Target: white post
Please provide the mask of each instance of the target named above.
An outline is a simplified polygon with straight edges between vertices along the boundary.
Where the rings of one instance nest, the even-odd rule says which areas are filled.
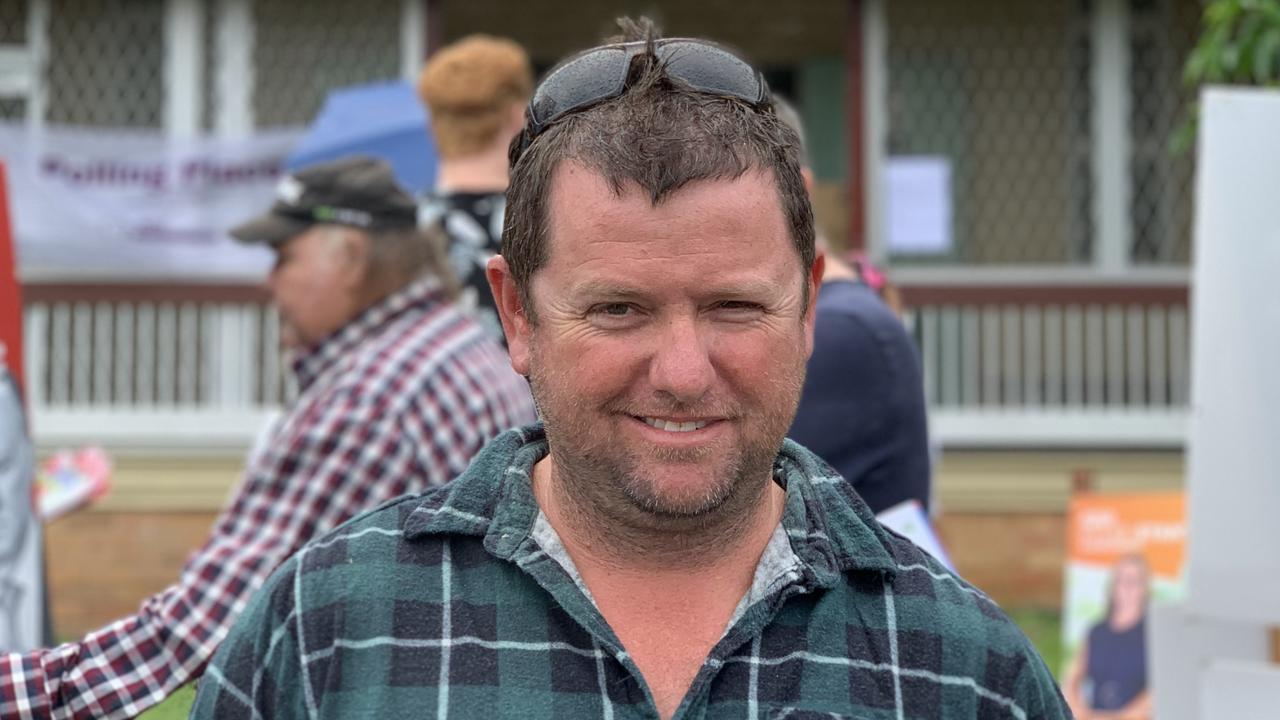
[[[402,0],[401,41],[401,75],[404,80],[413,83],[418,75],[425,58],[425,46],[426,14],[423,0]]]
[[[254,123],[252,98],[255,76],[252,59],[255,31],[250,0],[223,0],[215,4],[217,11],[214,36],[216,64],[214,81],[216,110],[214,128],[217,135],[226,138],[244,138],[252,133]]]
[[[166,0],[165,7],[164,40],[165,53],[164,68],[165,95],[164,100],[164,126],[171,138],[194,138],[200,133],[203,80],[203,40],[201,7],[198,0]]]
[[[245,343],[244,324],[241,319],[243,310],[240,305],[227,303],[220,306],[217,316],[216,341],[211,348],[216,356],[216,390],[213,396],[215,407],[219,410],[242,409],[245,404],[245,366],[248,359],[244,349]]]
[[[1095,267],[1104,273],[1119,274],[1129,267],[1132,233],[1129,212],[1132,189],[1129,166],[1132,155],[1129,131],[1130,107],[1130,25],[1129,0],[1096,0],[1092,20],[1091,90],[1093,98],[1091,119],[1093,140],[1092,150],[1093,194],[1092,208],[1095,228],[1093,259]]]
[[[28,10],[27,43],[31,84],[27,93],[26,119],[29,136],[33,142],[37,142],[45,123],[47,104],[47,84],[45,76],[48,54],[48,38],[50,14],[50,0],[31,0]]]
[[[49,344],[48,306],[44,303],[33,303],[25,310],[24,335],[23,346],[26,389],[26,400],[32,411],[37,413],[43,411],[46,405],[45,389],[48,376],[45,360],[46,350]]]
[[[1150,655],[1157,716],[1163,720],[1271,717],[1280,705],[1280,673],[1268,662],[1267,629],[1280,623],[1280,526],[1274,520],[1280,504],[1280,444],[1276,444],[1276,428],[1280,426],[1280,379],[1274,370],[1280,352],[1280,299],[1274,278],[1280,271],[1280,207],[1275,202],[1275,188],[1280,186],[1280,146],[1274,130],[1280,122],[1280,93],[1270,90],[1213,87],[1202,92],[1195,194],[1195,258],[1192,287],[1192,398],[1185,466],[1188,503],[1187,599],[1182,607],[1155,617]]]
[[[865,247],[868,257],[874,262],[883,264],[888,256],[883,220],[885,203],[884,172],[887,148],[887,97],[888,31],[884,0],[865,0],[862,4],[863,56],[863,108],[864,145],[863,152]]]
[[[1280,379],[1275,372],[1276,357],[1280,357],[1280,298],[1275,279],[1280,270],[1280,210],[1275,201],[1275,188],[1280,187],[1280,144],[1274,131],[1280,121],[1280,92],[1216,88],[1203,92],[1196,185],[1195,257],[1192,306],[1192,409],[1186,471],[1189,498],[1188,607],[1199,614],[1280,625],[1280,527],[1274,519],[1280,510],[1280,445],[1276,441],[1280,420]]]

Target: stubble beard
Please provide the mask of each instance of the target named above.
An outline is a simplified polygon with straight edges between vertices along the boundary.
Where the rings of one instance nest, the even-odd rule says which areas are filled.
[[[774,411],[746,410],[721,404],[713,409],[666,407],[667,415],[698,414],[730,418],[745,433],[727,453],[722,445],[693,448],[649,448],[641,458],[634,449],[623,449],[592,414],[574,411],[572,400],[561,391],[571,386],[573,379],[546,372],[536,362],[530,373],[531,389],[543,419],[551,453],[553,485],[583,530],[616,551],[659,551],[654,538],[661,538],[671,551],[691,550],[730,540],[754,521],[772,477],[773,464],[797,405],[804,371],[779,373],[761,382],[783,382],[790,402]],[[715,474],[692,493],[674,495],[645,468],[651,463],[667,468],[687,464],[690,472]],[[657,401],[645,408],[636,408],[623,399],[604,404],[605,416],[625,419],[656,410]],[[728,458],[718,467],[708,468],[701,464],[719,454]],[[749,423],[751,414],[764,415],[751,433]]]

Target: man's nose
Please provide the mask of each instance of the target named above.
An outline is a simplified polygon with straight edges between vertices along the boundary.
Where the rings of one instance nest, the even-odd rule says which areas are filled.
[[[703,398],[713,386],[715,370],[711,361],[707,340],[700,331],[696,319],[688,318],[669,321],[657,341],[649,371],[649,379],[655,390],[668,393],[681,402],[694,402]]]

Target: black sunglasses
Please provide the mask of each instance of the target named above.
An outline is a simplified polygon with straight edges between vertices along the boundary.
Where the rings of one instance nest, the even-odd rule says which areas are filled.
[[[639,41],[603,46],[584,51],[565,60],[554,67],[537,87],[526,111],[526,123],[511,159],[513,165],[522,156],[534,139],[559,119],[621,95],[625,90],[633,59],[652,48],[654,56],[665,68],[667,76],[681,81],[696,91],[740,100],[758,109],[771,106],[771,96],[767,83],[760,73],[732,52],[707,41],[684,38],[669,38],[653,41]]]

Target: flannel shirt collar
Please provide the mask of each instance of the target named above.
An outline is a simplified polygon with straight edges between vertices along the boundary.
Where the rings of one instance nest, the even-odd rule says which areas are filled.
[[[531,476],[533,465],[549,453],[545,433],[540,423],[504,432],[490,442],[458,479],[439,492],[428,494],[405,518],[403,528],[407,541],[440,534],[482,536],[487,550],[498,558],[513,560],[521,547],[536,547],[536,543],[528,543],[540,510],[532,493]],[[847,571],[864,571],[893,574],[897,566],[887,547],[887,534],[845,479],[803,447],[787,439],[775,461],[774,478],[788,490],[782,523],[796,554],[810,571],[810,582],[817,587],[833,587]]]
[[[426,274],[365,309],[336,331],[312,346],[295,351],[292,359],[292,365],[300,390],[305,390],[318,378],[354,349],[380,333],[391,323],[407,311],[416,307],[425,307],[445,300],[440,282],[434,275]]]

